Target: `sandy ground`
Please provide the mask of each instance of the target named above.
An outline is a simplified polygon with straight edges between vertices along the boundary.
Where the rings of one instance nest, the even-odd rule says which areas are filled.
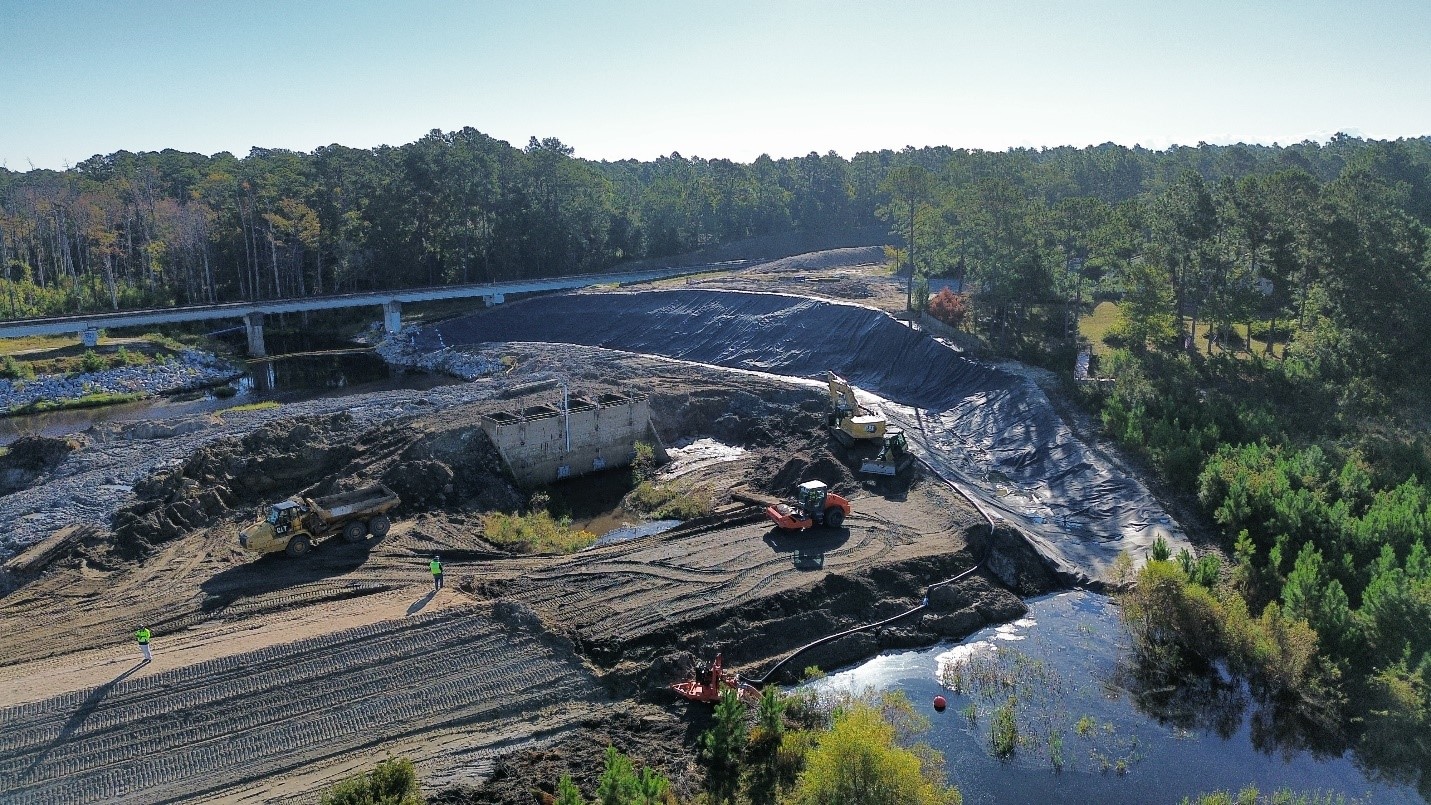
[[[312,802],[321,789],[392,754],[414,758],[428,790],[445,802],[527,802],[563,768],[594,784],[600,750],[609,742],[664,770],[682,795],[698,790],[693,741],[706,715],[665,691],[698,660],[723,652],[729,663],[754,677],[809,640],[906,611],[935,583],[978,565],[985,568],[950,590],[923,615],[821,647],[797,663],[832,668],[885,648],[926,644],[1022,613],[1018,596],[1049,588],[1053,579],[1014,535],[989,532],[986,519],[947,483],[922,469],[892,482],[863,481],[851,470],[860,460],[834,445],[822,427],[824,392],[803,384],[589,347],[509,344],[492,348],[515,368],[506,376],[453,387],[307,403],[276,412],[93,434],[56,469],[60,482],[15,493],[45,512],[83,488],[114,482],[105,537],[79,545],[40,573],[12,579],[0,608],[0,800],[7,802]],[[749,516],[562,556],[506,556],[481,538],[480,512],[523,504],[478,436],[481,412],[515,404],[507,391],[556,372],[589,391],[649,389],[657,428],[669,443],[704,438],[745,450],[727,460],[692,464],[682,481],[721,504],[738,485],[769,494],[818,476],[854,500],[855,514],[840,528],[789,536]],[[251,557],[236,546],[236,529],[262,501],[375,479],[399,488],[405,503],[390,534],[366,544],[324,543],[308,558]],[[871,269],[875,250],[805,260],[838,274],[814,284],[892,303],[901,289]],[[813,269],[794,258],[740,279],[758,286]],[[447,589],[433,598],[424,558],[436,550],[447,560]],[[153,663],[141,665],[130,634],[141,621],[155,631]]]

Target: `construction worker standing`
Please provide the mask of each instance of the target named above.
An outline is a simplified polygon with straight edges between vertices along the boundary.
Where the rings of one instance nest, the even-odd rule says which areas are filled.
[[[434,588],[434,594],[442,589],[443,583],[443,568],[440,556],[434,555],[428,564],[433,578]]]
[[[135,632],[135,636],[143,657],[143,662],[148,662],[152,660],[150,645],[151,632],[145,625],[141,624]]]

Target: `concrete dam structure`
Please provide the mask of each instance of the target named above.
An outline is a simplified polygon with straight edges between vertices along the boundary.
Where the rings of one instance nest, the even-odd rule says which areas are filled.
[[[539,404],[516,411],[499,411],[481,416],[483,428],[498,450],[518,483],[526,487],[535,487],[601,470],[629,466],[635,456],[635,442],[652,444],[658,460],[666,460],[665,451],[651,422],[649,397],[643,394],[630,396],[608,393],[592,399],[571,395],[555,405]]]

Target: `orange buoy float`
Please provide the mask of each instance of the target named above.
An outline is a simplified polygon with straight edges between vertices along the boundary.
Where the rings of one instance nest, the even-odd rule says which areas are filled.
[[[936,695],[933,700],[934,709],[939,712],[945,711],[947,704],[946,699],[941,695]]]

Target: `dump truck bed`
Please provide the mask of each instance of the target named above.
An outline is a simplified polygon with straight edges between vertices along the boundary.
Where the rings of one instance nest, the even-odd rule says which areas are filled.
[[[360,515],[376,515],[387,511],[399,503],[399,496],[383,484],[377,484],[348,492],[317,498],[310,501],[319,517],[326,521],[330,521]]]

